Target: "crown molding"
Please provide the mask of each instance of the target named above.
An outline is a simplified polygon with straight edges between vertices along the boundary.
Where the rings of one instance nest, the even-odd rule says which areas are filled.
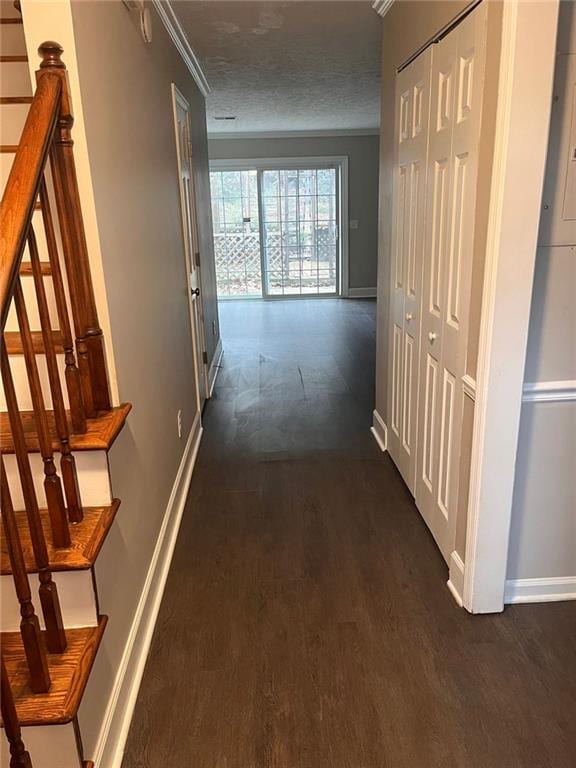
[[[375,12],[383,18],[390,9],[393,4],[394,0],[375,0],[372,5]]]
[[[169,0],[151,0],[154,7],[175,46],[195,81],[202,94],[206,97],[210,91],[210,87],[195,53],[177,16]]]
[[[259,139],[280,139],[303,138],[325,138],[334,137],[377,136],[380,132],[378,128],[372,129],[349,129],[315,130],[254,132],[208,132],[208,140]]]

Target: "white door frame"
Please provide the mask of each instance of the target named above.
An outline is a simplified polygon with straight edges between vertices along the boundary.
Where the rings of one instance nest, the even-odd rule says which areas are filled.
[[[210,397],[210,389],[208,377],[205,330],[203,326],[203,299],[202,272],[200,263],[195,265],[200,277],[200,294],[196,297],[195,301],[199,302],[200,311],[197,315],[192,302],[190,279],[192,268],[192,261],[195,257],[195,252],[190,252],[186,244],[187,234],[182,213],[181,211],[184,243],[184,255],[186,274],[186,287],[189,309],[192,339],[198,408],[201,413],[203,404],[202,394],[206,400]],[[190,116],[190,105],[174,83],[171,84],[173,118],[176,146],[180,202],[181,206],[185,206],[185,201],[180,180],[180,142],[178,132],[178,122],[177,107],[178,103]],[[195,187],[193,175],[194,167],[194,162],[191,150],[189,151],[189,159],[191,178],[191,186],[193,209],[191,223],[197,243],[198,237]],[[199,337],[203,348],[198,350],[198,341]],[[197,321],[201,327],[194,327]],[[189,136],[190,144],[193,139]]]
[[[349,156],[301,156],[293,157],[222,159],[210,159],[210,171],[229,170],[273,170],[281,167],[282,169],[305,168],[316,165],[336,165],[340,171],[340,222],[339,229],[340,253],[339,276],[340,288],[339,297],[349,297],[349,182]],[[302,298],[323,298],[319,295],[304,295]],[[300,298],[299,296],[291,296],[288,298]],[[265,297],[273,300],[277,297]]]
[[[463,606],[472,613],[503,611],[515,470],[532,288],[547,150],[555,61],[558,0],[535,1],[509,0],[504,3],[495,149],[490,204],[479,344],[464,574]]]

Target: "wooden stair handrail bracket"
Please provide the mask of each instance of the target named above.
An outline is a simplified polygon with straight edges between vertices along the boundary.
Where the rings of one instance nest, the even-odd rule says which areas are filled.
[[[94,416],[98,411],[109,410],[111,405],[104,349],[104,337],[99,324],[89,262],[88,251],[82,215],[71,133],[74,122],[67,71],[61,59],[63,49],[58,43],[49,41],[42,44],[38,50],[42,61],[36,74],[38,85],[47,77],[57,76],[61,83],[61,95],[55,135],[50,154],[50,158],[64,254],[70,287],[72,313],[76,335],[76,345],[86,416]]]

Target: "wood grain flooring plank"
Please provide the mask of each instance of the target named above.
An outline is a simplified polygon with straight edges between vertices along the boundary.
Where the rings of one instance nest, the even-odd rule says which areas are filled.
[[[446,586],[447,568],[393,463],[378,449],[370,433],[374,386],[375,304],[370,301],[229,302],[220,306],[225,356],[213,397],[204,411],[205,432],[125,752],[123,768],[163,768],[166,764],[199,768],[573,768],[576,751],[576,611],[572,603],[508,607],[502,615],[472,616],[457,607]]]

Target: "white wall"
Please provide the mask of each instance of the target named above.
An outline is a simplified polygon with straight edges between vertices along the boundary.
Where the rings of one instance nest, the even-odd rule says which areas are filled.
[[[567,159],[576,135],[569,136],[573,94],[576,88],[576,54],[576,33],[576,4],[563,2],[560,11],[558,49],[553,107],[542,215],[536,265],[525,375],[525,390],[517,459],[508,569],[508,580],[564,578],[574,580],[572,591],[576,593],[576,222],[562,217]]]
[[[373,136],[344,136],[238,139],[213,139],[209,141],[209,159],[229,159],[322,156],[349,156],[349,219],[356,219],[359,223],[358,229],[349,230],[349,288],[375,289],[377,282],[378,183],[378,153],[379,137]]]

